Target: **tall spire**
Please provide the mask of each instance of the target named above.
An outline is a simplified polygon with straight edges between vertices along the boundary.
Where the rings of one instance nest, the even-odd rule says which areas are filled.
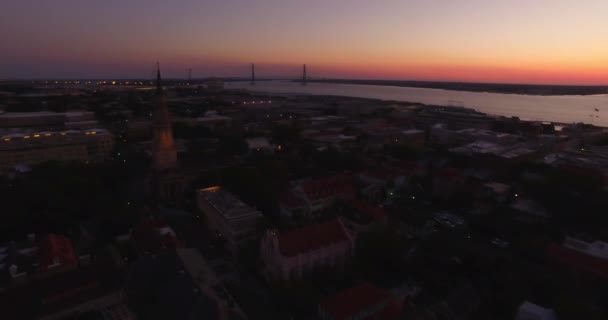
[[[160,64],[161,63],[157,62],[157,71],[156,90],[157,94],[161,94],[162,93],[161,78],[160,68]]]
[[[167,106],[166,97],[163,93],[161,82],[161,76],[159,64],[157,64],[157,80],[156,87],[157,101],[154,109],[153,122],[153,128],[154,132],[153,137],[153,165],[157,172],[158,171],[174,168],[177,160],[175,143],[173,139],[170,115]]]

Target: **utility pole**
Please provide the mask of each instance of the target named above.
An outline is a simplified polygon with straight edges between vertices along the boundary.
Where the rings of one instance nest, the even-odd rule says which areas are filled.
[[[302,85],[306,85],[307,83],[307,67],[305,63],[303,66],[303,70]]]
[[[252,63],[251,66],[251,81],[250,85],[254,86],[256,82],[255,73],[255,64]]]

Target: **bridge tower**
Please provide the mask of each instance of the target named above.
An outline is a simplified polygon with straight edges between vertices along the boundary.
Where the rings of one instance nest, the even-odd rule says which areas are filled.
[[[254,86],[256,82],[255,73],[255,64],[252,63],[251,66],[251,81],[250,85]]]

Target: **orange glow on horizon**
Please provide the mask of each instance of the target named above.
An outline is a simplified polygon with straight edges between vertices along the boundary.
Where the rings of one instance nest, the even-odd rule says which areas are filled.
[[[380,1],[350,0],[346,6],[344,0],[262,1],[254,5],[249,1],[206,1],[184,0],[178,5],[168,3],[151,5],[141,0],[133,0],[121,5],[91,2],[60,0],[29,7],[26,1],[8,0],[2,34],[11,45],[0,52],[0,66],[4,77],[35,77],[148,78],[156,61],[161,61],[165,77],[185,78],[185,70],[193,68],[193,77],[224,76],[247,76],[250,63],[255,63],[259,77],[298,75],[297,69],[304,63],[308,65],[311,77],[531,83],[580,84],[608,84],[608,18],[608,0],[587,0],[583,3],[567,0],[456,1],[450,0],[420,1],[386,0]]]

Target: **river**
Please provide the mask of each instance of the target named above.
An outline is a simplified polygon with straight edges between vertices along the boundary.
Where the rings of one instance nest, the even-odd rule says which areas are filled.
[[[225,84],[227,88],[243,88],[258,92],[277,94],[307,94],[344,96],[388,100],[403,101],[433,105],[449,105],[451,101],[457,101],[464,106],[489,114],[507,116],[516,116],[526,120],[549,121],[565,123],[581,122],[608,127],[608,102],[608,95],[594,95],[582,96],[578,95],[552,96],[509,94],[459,91],[436,89],[370,85],[339,84],[331,83],[309,83],[305,86],[297,82],[285,81],[258,81],[255,86],[250,86],[248,82],[234,82]]]

